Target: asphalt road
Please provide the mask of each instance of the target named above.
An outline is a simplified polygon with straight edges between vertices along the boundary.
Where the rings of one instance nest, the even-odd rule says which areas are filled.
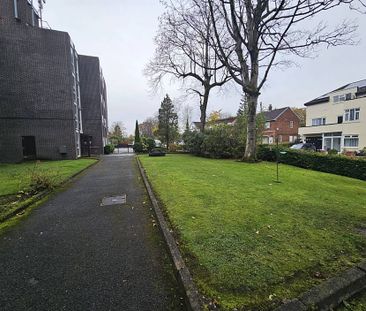
[[[88,170],[68,186],[66,190],[54,196],[47,202],[33,211],[29,217],[0,236],[0,310],[20,311],[25,310],[84,310],[184,310],[182,295],[174,278],[172,269],[158,228],[153,225],[151,207],[138,173],[134,156],[113,155],[103,158],[101,162]],[[107,206],[101,206],[102,198],[127,194],[127,203]]]

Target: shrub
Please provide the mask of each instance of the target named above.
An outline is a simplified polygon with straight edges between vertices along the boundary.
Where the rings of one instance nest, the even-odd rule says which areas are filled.
[[[190,153],[197,155],[200,155],[202,152],[202,144],[205,136],[204,134],[197,131],[186,131],[183,135],[182,137],[185,145],[184,144],[184,149]]]
[[[339,152],[335,149],[329,149],[327,153],[329,154],[327,155],[337,155],[338,153]]]
[[[53,190],[57,185],[57,183],[56,176],[44,171],[34,171],[31,173],[30,184],[29,189],[31,193],[36,193],[47,190]]]
[[[362,159],[352,158],[340,155],[330,155],[319,153],[309,152],[280,148],[281,151],[285,150],[287,154],[280,154],[280,162],[283,163],[308,169],[340,175],[363,180],[366,180],[366,161]],[[276,147],[262,145],[258,147],[257,157],[266,161],[276,161]]]
[[[133,146],[134,151],[137,153],[141,153],[145,151],[144,148],[144,146],[142,142],[135,142],[135,144]]]
[[[212,157],[217,158],[229,158],[234,156],[234,150],[237,144],[236,140],[233,134],[233,127],[228,125],[218,125],[209,129],[206,134],[203,140],[202,148],[206,154]]]
[[[156,147],[155,140],[152,138],[142,137],[143,147],[143,151],[145,151],[149,152],[155,148]]]
[[[104,147],[104,154],[111,154],[114,152],[115,146],[113,144],[109,144],[105,146]]]

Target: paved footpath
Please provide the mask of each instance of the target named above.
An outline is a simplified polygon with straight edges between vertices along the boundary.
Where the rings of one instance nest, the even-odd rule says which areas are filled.
[[[152,223],[150,205],[137,169],[134,157],[125,155],[113,155],[104,158],[96,165],[85,172],[70,185],[68,189],[56,195],[43,205],[34,210],[29,217],[0,237],[0,310],[20,311],[25,310],[49,311],[54,310],[185,310],[164,245],[158,230]],[[103,197],[127,194],[127,204],[100,206]]]

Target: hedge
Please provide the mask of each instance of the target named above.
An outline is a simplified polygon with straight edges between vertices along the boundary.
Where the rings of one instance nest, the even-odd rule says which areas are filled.
[[[340,175],[363,180],[366,180],[366,160],[362,159],[348,157],[341,155],[328,155],[320,153],[311,152],[288,149],[281,147],[280,146],[279,151],[286,151],[286,153],[279,155],[280,162],[286,164],[308,169]],[[258,159],[269,161],[276,161],[276,154],[277,150],[275,146],[272,147],[267,145],[258,145],[257,155]]]

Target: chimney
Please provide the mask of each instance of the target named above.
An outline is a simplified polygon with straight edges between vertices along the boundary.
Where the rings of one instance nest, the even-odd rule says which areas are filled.
[[[271,103],[268,108],[269,111],[272,111],[273,108]]]

